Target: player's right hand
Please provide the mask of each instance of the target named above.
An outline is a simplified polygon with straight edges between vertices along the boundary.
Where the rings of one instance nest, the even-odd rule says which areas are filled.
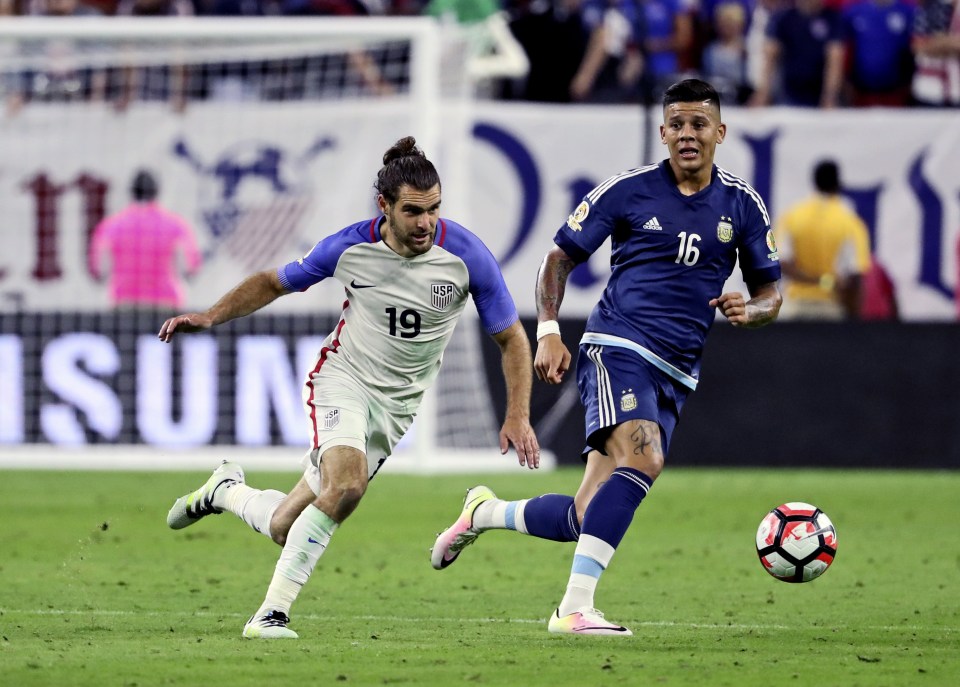
[[[188,333],[209,329],[213,324],[211,318],[199,313],[192,313],[177,316],[167,319],[162,326],[158,335],[161,341],[169,343],[172,339],[175,332]]]
[[[539,379],[549,384],[561,384],[564,375],[570,366],[571,354],[562,341],[561,337],[556,334],[549,334],[539,340],[534,365],[535,370]]]

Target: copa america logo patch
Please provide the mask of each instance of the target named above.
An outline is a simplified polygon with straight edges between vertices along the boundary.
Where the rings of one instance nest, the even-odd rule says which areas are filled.
[[[768,248],[771,252],[767,256],[769,260],[779,261],[779,256],[775,238],[772,229],[768,229],[766,236],[766,243]]]
[[[581,231],[582,227],[581,223],[586,219],[589,214],[590,207],[587,201],[582,201],[571,215],[567,218],[567,226],[574,231]]]
[[[340,421],[340,412],[339,408],[333,408],[327,410],[323,415],[323,430],[331,430],[337,427]]]
[[[431,303],[434,308],[441,311],[446,310],[452,302],[455,293],[455,289],[452,283],[445,282],[443,283],[433,283],[431,286]]]

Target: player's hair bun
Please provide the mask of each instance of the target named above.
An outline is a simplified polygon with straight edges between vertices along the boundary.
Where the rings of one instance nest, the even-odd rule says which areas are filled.
[[[407,136],[397,141],[391,148],[387,150],[383,157],[383,164],[386,165],[395,160],[405,157],[414,156],[425,157],[425,153],[417,147],[415,138],[411,136]]]

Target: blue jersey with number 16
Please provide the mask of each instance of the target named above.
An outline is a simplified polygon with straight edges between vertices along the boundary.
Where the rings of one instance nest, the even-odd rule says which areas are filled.
[[[780,268],[767,210],[758,193],[743,180],[714,165],[710,185],[690,197],[680,193],[667,160],[612,176],[587,194],[555,236],[555,242],[573,261],[584,262],[610,237],[612,274],[602,296],[588,319],[582,342],[630,349],[690,389],[696,388],[704,340],[716,316],[708,302],[719,296],[739,257],[742,276],[747,285],[759,285],[779,280]]]

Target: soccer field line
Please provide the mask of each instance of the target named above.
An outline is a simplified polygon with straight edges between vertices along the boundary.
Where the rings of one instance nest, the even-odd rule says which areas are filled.
[[[865,630],[900,632],[909,631],[957,633],[960,628],[947,626],[887,625],[828,626],[816,625],[807,626],[776,624],[708,623],[668,621],[641,621],[626,623],[634,627],[653,627],[716,630],[818,630],[822,631],[845,630]],[[186,618],[191,617],[248,619],[248,613],[200,611],[194,612],[178,611],[48,609],[22,609],[0,608],[0,615],[19,614],[42,616],[84,616],[129,617],[137,616]],[[547,624],[547,618],[488,618],[415,617],[371,615],[355,615],[349,619],[382,622],[409,623],[458,623],[519,624]],[[297,620],[317,621],[344,619],[336,617],[312,613],[296,614]]]

